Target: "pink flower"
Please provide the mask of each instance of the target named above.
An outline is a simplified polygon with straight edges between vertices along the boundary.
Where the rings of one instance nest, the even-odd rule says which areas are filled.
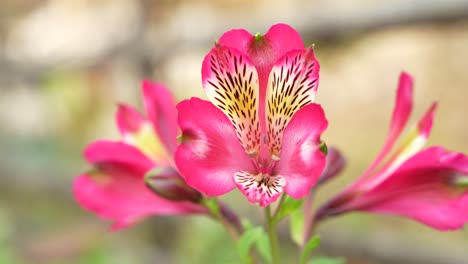
[[[325,165],[325,156],[320,150],[320,135],[328,126],[321,106],[313,104],[318,84],[319,65],[311,48],[305,48],[301,39],[297,32],[287,25],[279,24],[271,27],[264,36],[258,34],[254,36],[245,30],[233,30],[226,32],[215,46],[205,57],[202,67],[202,79],[205,92],[211,102],[195,98],[181,102],[178,106],[179,114],[179,123],[183,133],[182,142],[176,151],[175,158],[178,167],[188,184],[209,196],[217,196],[229,192],[237,186],[250,202],[266,206],[273,202],[284,192],[297,199],[302,198],[316,182]]]
[[[89,145],[83,153],[87,161],[93,165],[93,169],[78,176],[74,181],[73,190],[75,197],[81,206],[103,218],[114,221],[112,229],[119,229],[127,226],[138,220],[150,215],[172,215],[198,213],[206,212],[204,208],[196,202],[201,198],[201,194],[191,189],[185,185],[175,169],[171,158],[176,146],[178,129],[176,119],[176,112],[174,100],[169,92],[164,86],[144,81],[142,87],[148,119],[130,106],[120,105],[117,112],[117,124],[122,137],[120,141],[99,140]],[[151,191],[145,184],[145,176],[150,172],[146,182],[155,190]],[[173,192],[164,195],[168,190]]]
[[[402,144],[384,165],[380,165],[383,159],[389,154],[407,122],[412,108],[412,79],[408,74],[402,73],[400,79],[395,106],[388,136],[383,148],[376,159],[363,175],[354,183],[320,209],[318,213],[318,218],[339,214],[350,211],[362,211],[400,215],[408,217],[437,229],[444,230],[461,228],[468,220],[468,157],[461,153],[450,152],[441,147],[430,147],[422,150],[431,130],[436,105],[434,102],[409,134]]]

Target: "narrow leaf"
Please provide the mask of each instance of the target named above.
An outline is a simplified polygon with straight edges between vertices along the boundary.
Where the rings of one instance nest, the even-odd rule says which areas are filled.
[[[237,250],[239,255],[244,263],[250,263],[253,261],[252,260],[249,254],[252,247],[262,236],[262,233],[264,233],[263,229],[260,227],[254,227],[250,229],[249,229],[244,232],[240,238],[237,243]]]
[[[309,256],[310,252],[320,244],[320,237],[316,235],[317,236],[312,237],[305,245],[300,258],[300,263],[306,263]]]
[[[290,220],[290,230],[291,238],[297,245],[302,246],[304,241],[303,242],[304,232],[304,215],[302,210],[296,210],[291,213]]]
[[[272,261],[272,256],[271,252],[270,243],[267,233],[262,229],[262,234],[256,243],[259,254],[261,255],[265,262],[263,263],[271,263]]]

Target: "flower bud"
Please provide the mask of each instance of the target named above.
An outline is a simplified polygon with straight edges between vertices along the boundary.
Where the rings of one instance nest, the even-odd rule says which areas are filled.
[[[186,201],[199,202],[202,198],[202,194],[194,189],[190,187],[186,184],[184,180],[174,168],[170,167],[161,166],[152,170],[145,175],[145,182],[148,188],[158,195],[166,199],[174,201]]]
[[[321,184],[333,178],[337,175],[342,171],[346,164],[346,161],[344,157],[339,150],[333,147],[327,148],[326,166],[323,171],[319,179],[319,184]]]

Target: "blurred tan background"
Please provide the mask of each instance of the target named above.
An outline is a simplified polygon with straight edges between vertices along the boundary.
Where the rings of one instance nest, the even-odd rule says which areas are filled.
[[[440,102],[430,143],[468,153],[468,0],[406,0],[384,1],[356,0],[294,0],[290,1],[204,0],[186,1],[172,0],[0,0],[0,263],[126,264],[139,263],[239,263],[234,248],[218,226],[200,218],[159,218],[148,220],[130,229],[114,233],[107,232],[108,224],[80,209],[71,196],[72,178],[86,168],[81,153],[86,144],[97,138],[117,138],[113,117],[116,101],[141,106],[139,83],[143,77],[167,83],[179,100],[193,96],[204,96],[201,86],[200,67],[204,55],[223,32],[232,28],[247,28],[251,33],[264,32],[275,22],[289,23],[300,32],[307,45],[315,43],[317,57],[322,65],[318,101],[324,105],[330,124],[324,138],[329,144],[340,147],[348,158],[348,166],[342,176],[319,193],[319,201],[323,201],[359,175],[377,153],[383,142],[390,118],[398,76],[403,69],[415,77],[415,109],[412,121],[416,121],[434,99]],[[468,231],[441,233],[399,217],[353,214],[329,221],[319,228],[323,242],[316,255],[345,256],[347,263],[372,263],[459,264],[468,262]],[[249,204],[236,193],[227,198],[246,217],[261,220],[261,210]],[[292,245],[284,242],[283,255],[292,255],[296,252]],[[282,240],[288,241],[287,226],[283,225]]]

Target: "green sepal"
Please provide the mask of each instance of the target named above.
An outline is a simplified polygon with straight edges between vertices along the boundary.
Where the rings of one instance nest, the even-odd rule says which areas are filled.
[[[327,144],[323,141],[321,141],[320,144],[319,148],[321,152],[325,154],[326,156],[328,153],[328,149]]]
[[[258,41],[262,40],[263,38],[262,34],[260,33],[256,33],[254,36],[255,40]]]

